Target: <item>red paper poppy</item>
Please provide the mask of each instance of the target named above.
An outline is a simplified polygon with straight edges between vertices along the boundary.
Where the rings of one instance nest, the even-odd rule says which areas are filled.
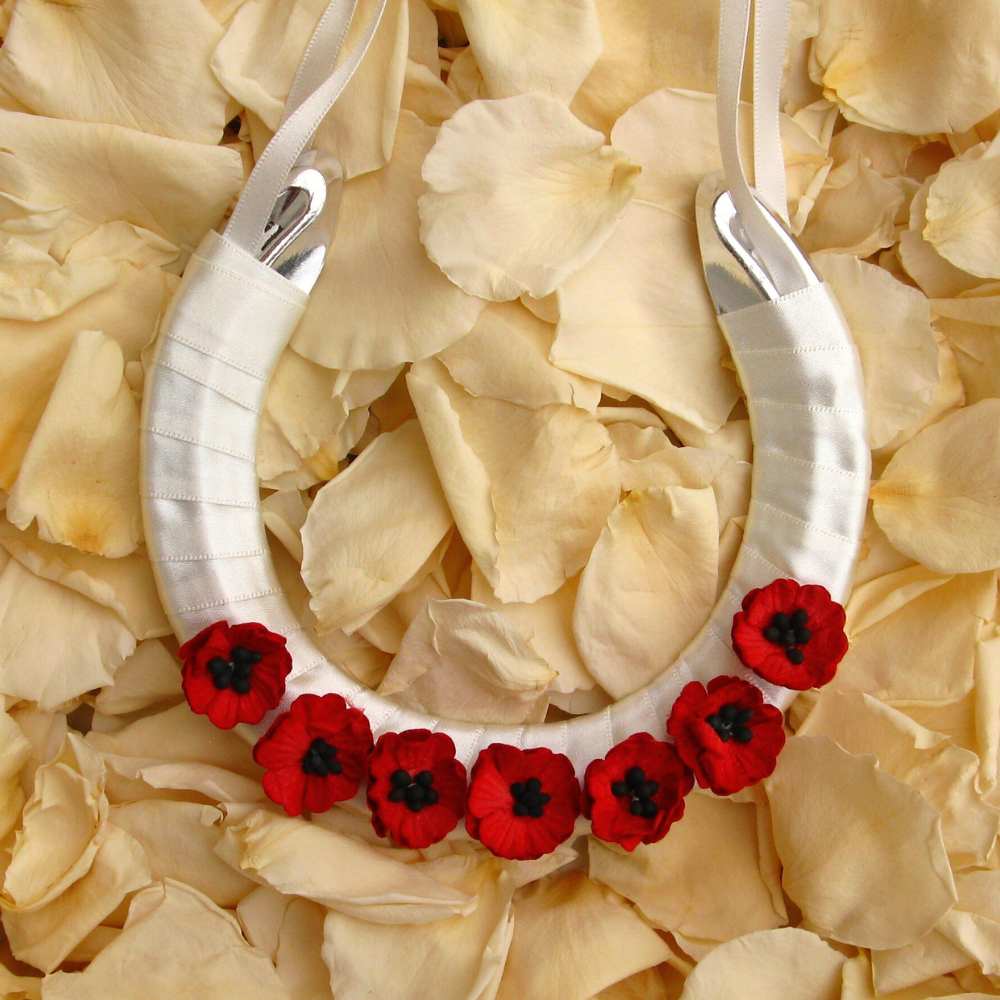
[[[658,741],[649,733],[641,732],[630,737],[613,748],[604,759],[592,761],[585,774],[586,813],[592,821],[594,835],[603,840],[617,843],[630,852],[640,843],[650,844],[661,840],[684,812],[684,797],[693,787],[693,776],[670,743]]]
[[[792,579],[778,579],[765,587],[753,590],[744,598],[741,611],[734,616],[732,635],[733,647],[743,663],[764,679],[787,688],[803,690],[824,685],[834,677],[838,665],[848,649],[848,640],[844,630],[846,616],[842,606],[833,601],[828,591],[820,585],[801,585]]]
[[[411,848],[424,848],[444,838],[457,824],[465,813],[466,770],[463,764],[455,759],[455,744],[447,734],[416,728],[400,733],[386,733],[381,736],[369,760],[367,800],[372,813],[373,827],[380,836],[388,836],[396,843]]]
[[[472,770],[467,806],[466,825],[468,832],[496,855],[513,860],[534,860],[551,851],[570,836],[580,809],[580,788],[569,758],[545,748],[525,749],[494,743],[481,752]]]
[[[719,676],[709,682],[707,689],[698,681],[687,684],[674,704],[667,726],[681,760],[693,770],[699,786],[709,788],[718,795],[727,795],[754,784],[772,773],[785,740],[782,712],[765,702],[759,689],[737,677]]]
[[[179,654],[183,662],[182,686],[190,707],[195,713],[204,714],[218,727],[229,730],[238,723],[255,724],[279,704],[285,690],[285,681],[293,663],[286,647],[286,638],[272,632],[259,623],[244,623],[231,626],[224,620],[207,627],[180,647]]]
[[[316,813],[325,811],[337,802],[353,798],[365,775],[373,740],[369,723],[363,712],[348,705],[341,696],[305,694],[295,699],[290,710],[279,715],[253,749],[254,760],[265,769],[262,785],[269,799],[283,806],[288,815],[297,816],[305,810]]]

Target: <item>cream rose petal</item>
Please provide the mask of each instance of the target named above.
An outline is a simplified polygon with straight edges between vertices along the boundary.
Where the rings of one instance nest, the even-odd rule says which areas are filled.
[[[1000,812],[982,802],[977,786],[979,761],[975,753],[955,745],[948,739],[913,722],[901,712],[863,693],[830,691],[821,696],[815,709],[797,731],[801,735],[829,737],[850,754],[875,754],[881,768],[919,791],[941,815],[944,842],[955,864],[984,864],[997,836]]]
[[[540,6],[527,0],[459,0],[458,9],[491,97],[502,98],[529,92],[542,92],[567,102],[571,100],[603,49],[603,44],[595,0],[556,0]]]
[[[810,70],[813,79],[824,87],[824,95],[837,102],[843,114],[850,120],[888,131],[921,134],[964,131],[997,108],[1000,85],[1000,41],[995,32],[983,28],[993,23],[994,8],[990,0],[972,0],[956,10],[944,0],[932,0],[917,7],[904,0],[888,0],[874,5],[863,0],[842,0],[835,4],[821,4],[819,32],[813,44]]]
[[[995,430],[1000,419],[1000,400],[985,400],[951,414],[924,430],[897,451],[872,489],[875,518],[896,548],[938,573],[972,573],[1000,566],[1000,446]]]
[[[43,320],[62,314],[97,292],[107,289],[117,281],[119,269],[114,261],[105,256],[96,259],[60,262],[47,252],[16,236],[0,240],[0,318],[33,321]]]
[[[6,523],[0,522],[0,546],[30,572],[72,590],[115,613],[138,640],[171,635],[171,630],[160,602],[150,562],[145,553],[140,551],[124,558],[108,559],[63,546],[41,542],[30,532],[19,532]]]
[[[561,370],[551,363],[549,356],[555,332],[552,326],[538,319],[519,303],[491,303],[483,312],[471,333],[437,355],[453,379],[472,395],[499,399],[531,408],[560,403],[595,412],[600,400],[602,387],[597,383]]]
[[[376,923],[397,924],[419,924],[473,911],[476,898],[430,877],[417,867],[393,859],[388,853],[306,821],[256,810],[235,826],[228,827],[217,850],[225,858],[231,857],[243,872],[287,895],[303,896],[336,911]]]
[[[25,451],[43,412],[66,356],[80,331],[99,329],[121,345],[126,362],[133,362],[154,335],[156,322],[176,279],[153,268],[138,269],[129,265],[121,265],[114,285],[89,297],[72,309],[47,321],[31,322],[0,320],[0,355],[5,359],[0,374],[0,392],[5,404],[0,410],[0,487],[9,489],[13,483]]]
[[[465,721],[501,723],[540,722],[544,717],[547,699],[543,693],[556,674],[535,651],[528,640],[499,612],[467,600],[438,600],[427,603],[406,631],[400,650],[379,689],[380,693],[411,707]]]
[[[432,147],[436,130],[422,123],[414,114],[405,111],[400,118],[392,160],[383,170],[345,184],[336,237],[307,310],[291,341],[294,349],[304,357],[326,367],[348,370],[384,369],[429,356],[453,343],[471,330],[484,304],[456,287],[428,259],[420,243],[416,201],[424,186],[419,173],[425,156]]]
[[[6,911],[3,916],[3,924],[13,952],[22,960],[46,972],[51,972],[134,891],[149,884],[150,874],[141,846],[123,831],[108,825],[99,838],[98,848],[89,871],[52,902],[39,908],[24,912]]]
[[[110,0],[70,5],[39,0],[19,0],[0,57],[0,85],[37,114],[80,121],[104,122],[172,138],[214,144],[220,140],[226,119],[227,96],[207,65],[210,55],[223,31],[198,0]]]
[[[422,174],[430,190],[420,197],[421,240],[432,260],[461,288],[484,299],[511,300],[526,292],[536,298],[545,297],[594,256],[608,238],[633,193],[639,168],[620,152],[605,144],[603,135],[581,124],[556,98],[534,93],[492,101],[477,101],[461,109],[441,128],[434,146],[424,161]]]
[[[590,844],[590,876],[633,901],[648,921],[660,929],[714,941],[723,941],[755,931],[781,926],[786,920],[777,873],[767,862],[760,845],[760,814],[765,807],[696,793],[686,798],[684,818],[657,844],[641,846],[631,853],[593,839]]]
[[[832,684],[837,688],[863,691],[885,700],[947,703],[962,698],[972,689],[976,646],[982,622],[993,616],[996,600],[996,577],[994,573],[940,577],[918,567],[901,570],[871,580],[855,589],[847,605],[849,649]],[[906,663],[906,671],[898,670],[898,663]]]
[[[671,957],[668,947],[619,896],[587,879],[581,872],[562,876],[555,876],[521,890],[514,901],[514,935],[497,999],[558,996],[562,1000],[585,1000],[604,988],[643,969],[657,965]]]
[[[339,99],[320,125],[315,138],[316,148],[333,154],[341,164],[347,179],[384,167],[394,153],[394,141],[401,116],[400,107],[405,77],[409,39],[409,8],[406,0],[389,0],[378,29],[364,60]],[[344,51],[351,51],[359,42],[376,9],[376,0],[360,0],[344,44]]]
[[[882,269],[847,254],[824,254],[813,257],[817,268],[836,294],[860,354],[866,387],[870,442],[873,450],[899,444],[920,422],[931,406],[939,379],[939,359],[929,302],[921,292],[902,283]]]
[[[784,1000],[841,1000],[841,971],[847,959],[812,932],[795,928],[781,928],[756,932],[723,944],[697,964],[685,983],[680,1000],[716,1000],[720,997],[738,995],[743,1000],[769,1000],[780,997]]]
[[[37,518],[40,538],[111,558],[123,557],[134,551],[141,537],[141,514],[138,495],[139,407],[123,378],[124,360],[119,344],[99,332],[82,332],[74,341],[24,459],[6,505],[7,518],[22,530]]]
[[[213,848],[222,835],[220,825],[223,815],[216,807],[196,803],[165,800],[145,800],[113,807],[109,814],[109,821],[135,838],[144,849],[154,880],[169,878],[183,881],[204,894],[219,906],[231,907],[254,888],[255,883],[225,863],[214,852]]]
[[[906,187],[901,179],[884,177],[856,154],[832,170],[817,198],[799,242],[807,251],[829,250],[865,257],[896,243],[896,220],[906,201]]]
[[[97,956],[83,972],[58,972],[45,981],[46,1000],[107,1000],[126,983],[145,1000],[173,1000],[190,993],[192,981],[202,997],[230,996],[248,1000],[291,1000],[291,996],[266,955],[247,944],[235,919],[193,888],[169,880],[146,889],[133,897],[123,932]]]
[[[570,694],[574,692],[592,690],[596,682],[587,669],[578,650],[573,633],[573,618],[580,578],[572,578],[556,591],[531,603],[503,603],[496,598],[478,567],[474,567],[471,576],[471,591],[472,599],[502,612],[504,618],[523,634],[530,637],[531,646],[557,674],[549,686],[552,693]]]
[[[580,88],[572,105],[573,112],[588,124],[608,132],[616,120],[643,97],[664,87],[679,87],[708,92],[715,91],[718,12],[716,4],[692,4],[674,0],[650,5],[642,0],[597,0],[600,27],[604,42],[603,51],[593,69]]]
[[[199,243],[208,229],[217,223],[244,180],[240,156],[232,149],[169,139],[114,125],[73,122],[0,110],[0,129],[4,136],[4,153],[0,160],[0,191],[41,210],[67,213],[70,218],[59,227],[63,239],[80,238],[103,222],[123,220],[163,237],[187,251]]]
[[[312,595],[311,606],[322,631],[344,628],[351,632],[392,599],[420,567],[449,530],[451,519],[418,423],[410,421],[397,430],[380,436],[360,458],[321,490],[309,510],[302,533],[304,548],[302,575]]]
[[[44,709],[55,708],[90,690],[110,683],[115,670],[135,649],[135,638],[115,614],[75,592],[29,572],[16,559],[10,559],[0,573],[0,693],[38,703]]]
[[[964,388],[966,403],[971,404],[983,399],[1000,397],[1000,286],[991,282],[975,292],[955,298],[932,299],[931,306],[937,327],[943,332],[953,350],[958,372]]]
[[[439,874],[455,887],[472,894],[477,903],[471,913],[422,924],[382,924],[359,919],[331,909],[326,916],[323,955],[330,968],[330,985],[337,1000],[363,1000],[370,997],[392,997],[396,1000],[425,1000],[431,983],[436,1000],[485,1000],[494,994],[509,948],[512,926],[510,907],[515,883],[496,860],[471,857],[456,860],[452,873],[437,867]],[[392,956],[391,961],[371,961],[373,955]],[[413,969],[413,975],[400,975],[400,969]]]
[[[463,540],[500,601],[529,603],[555,591],[582,568],[608,514],[617,502],[619,489],[617,460],[606,429],[591,415],[572,406],[549,406],[535,411],[498,400],[471,398],[449,378],[446,369],[435,360],[414,365],[407,380],[440,479]]]
[[[765,783],[777,851],[782,863],[782,886],[810,923],[840,942],[873,948],[899,947],[912,942],[928,931],[955,902],[955,888],[942,837],[940,816],[921,794],[876,767],[875,757],[853,757],[825,738],[791,737],[779,758],[777,770]]]
[[[219,42],[211,58],[211,68],[225,90],[246,109],[253,112],[273,133],[279,126],[288,92],[313,30],[327,5],[326,0],[303,0],[290,4],[282,0],[257,0],[252,3],[243,3],[229,22],[225,35]]]
[[[632,493],[613,511],[582,575],[574,617],[574,638],[589,671],[612,697],[621,698],[650,682],[672,663],[705,622],[716,598],[719,530],[715,497],[709,488],[693,490],[675,486]]]
[[[946,162],[929,186],[926,209],[927,223],[922,235],[947,261],[966,272],[982,278],[1000,278],[1000,200],[996,193],[1000,185],[1000,142],[994,142],[993,147],[976,159],[964,157]]]
[[[95,700],[95,709],[101,713],[111,715],[124,715],[170,701],[179,701],[183,696],[180,684],[181,679],[179,665],[174,655],[159,640],[148,640],[139,644],[132,656],[125,660],[116,672],[113,684],[102,689]]]

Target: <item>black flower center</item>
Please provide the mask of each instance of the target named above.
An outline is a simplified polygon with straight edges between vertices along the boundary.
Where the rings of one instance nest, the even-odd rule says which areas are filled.
[[[392,787],[388,797],[391,802],[403,802],[411,812],[420,812],[425,806],[437,804],[439,797],[439,793],[434,787],[434,776],[430,770],[422,770],[414,775],[404,769],[396,769],[389,778]]]
[[[721,707],[717,713],[707,717],[706,721],[724,743],[732,739],[741,744],[749,743],[752,738],[752,729],[748,726],[753,714],[752,709],[746,709],[735,703],[730,703]]]
[[[316,738],[311,743],[308,749],[301,759],[301,769],[307,774],[322,777],[342,774],[343,767],[337,758],[338,751],[336,746],[330,744],[322,738]]]
[[[812,632],[807,626],[809,615],[804,609],[797,609],[792,614],[778,613],[773,616],[770,623],[763,631],[764,637],[773,644],[784,648],[788,660],[794,664],[803,663],[804,655],[800,647],[808,643],[812,637]]]
[[[538,778],[533,777],[523,782],[516,782],[510,785],[510,791],[514,801],[513,810],[515,815],[522,817],[539,818],[543,815],[545,807],[552,797],[542,791],[542,783]]]
[[[647,780],[644,770],[638,766],[632,766],[625,772],[624,779],[613,783],[611,787],[614,796],[628,799],[628,806],[630,813],[634,816],[650,819],[656,816],[660,808],[652,797],[659,790],[659,783],[652,780]]]
[[[231,689],[241,695],[249,693],[251,689],[251,675],[253,667],[262,659],[262,653],[240,646],[235,646],[231,651],[229,660],[219,657],[212,658],[207,665],[212,677],[214,685],[218,690]]]

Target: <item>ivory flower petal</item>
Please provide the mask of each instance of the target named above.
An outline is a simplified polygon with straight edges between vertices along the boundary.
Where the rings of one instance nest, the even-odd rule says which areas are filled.
[[[919,793],[876,767],[873,756],[853,757],[826,739],[795,736],[786,745],[774,774],[765,781],[777,851],[782,863],[782,886],[810,923],[838,941],[870,948],[898,947],[913,942],[932,927],[955,902],[955,889],[942,838],[940,816]]]
[[[534,411],[498,400],[472,398],[455,385],[438,361],[426,361],[413,366],[407,380],[440,479],[463,540],[499,600],[529,603],[558,589],[583,566],[608,514],[619,498],[618,464],[607,431],[593,416],[573,406],[551,406]]]
[[[523,634],[530,637],[531,646],[557,674],[550,684],[550,692],[567,694],[592,690],[596,683],[582,660],[573,635],[573,618],[580,578],[572,578],[556,591],[531,603],[503,603],[496,598],[478,568],[474,566],[471,577],[471,598],[501,612],[504,618]]]
[[[421,566],[449,530],[451,518],[418,423],[409,421],[396,431],[380,436],[357,460],[318,493],[308,513],[302,534],[304,549],[302,575],[313,597],[310,604],[322,631],[343,628],[350,632],[391,600]]]
[[[168,139],[113,125],[73,122],[0,110],[0,129],[4,136],[5,155],[0,160],[0,190],[17,199],[16,204],[34,206],[36,211],[57,212],[66,219],[58,228],[61,239],[74,240],[91,232],[97,224],[121,219],[163,237],[186,251],[198,245],[207,230],[217,223],[244,180],[239,155],[232,149]]]
[[[409,36],[408,26],[409,8],[406,0],[389,0],[376,34],[364,59],[345,90],[318,129],[315,140],[316,148],[333,154],[341,164],[347,179],[382,168],[394,153],[394,142],[400,117],[400,106],[405,77]],[[357,45],[376,9],[376,0],[361,0],[344,43],[344,51],[349,52]]]
[[[156,268],[138,268],[121,264],[116,284],[96,293],[65,313],[46,321],[32,322],[0,320],[0,354],[5,359],[0,374],[0,393],[5,401],[0,413],[0,487],[9,490],[15,479],[24,453],[39,421],[64,361],[81,330],[100,330],[121,345],[126,362],[134,361],[155,333],[155,324],[176,279],[162,273]]]
[[[459,0],[458,9],[491,97],[500,98],[531,92],[542,92],[567,102],[571,100],[603,49],[603,44],[595,0],[557,0],[541,6],[526,0]]]
[[[484,310],[472,332],[441,352],[438,357],[454,380],[473,396],[485,396],[536,409],[549,404],[562,403],[594,412],[600,400],[601,388],[597,383],[561,370],[551,363],[549,356],[555,331],[550,325],[539,320],[522,305],[516,302],[491,304]]]
[[[256,809],[239,824],[228,828],[218,849],[222,855],[232,854],[242,871],[288,895],[303,896],[339,912],[377,923],[419,924],[473,911],[475,898],[434,879],[415,866],[396,861],[387,853],[307,821]]]
[[[178,661],[158,640],[149,640],[139,644],[132,656],[125,660],[116,672],[113,684],[102,689],[95,701],[95,707],[98,712],[113,715],[128,714],[166,701],[179,701],[183,696],[180,685],[181,678]]]
[[[713,93],[716,86],[717,5],[685,3],[673,0],[651,5],[639,0],[596,0],[604,46],[600,58],[578,92],[572,106],[574,113],[593,127],[609,132],[615,121],[647,95],[664,87],[676,87]]]
[[[995,432],[1000,416],[1000,400],[985,400],[951,414],[922,431],[895,454],[872,489],[875,519],[897,549],[938,573],[972,573],[1000,566],[1000,450]]]
[[[836,4],[821,4],[819,32],[813,44],[810,71],[813,79],[824,87],[824,95],[836,102],[847,119],[884,130],[920,135],[938,132],[962,132],[996,109],[1000,77],[1000,42],[993,31],[983,31],[995,12],[989,0],[973,0],[957,10],[942,0],[935,0],[916,6],[902,0],[871,4],[863,0],[843,0]]]
[[[145,800],[112,807],[108,821],[135,837],[146,854],[154,880],[181,879],[222,907],[231,907],[254,888],[254,883],[222,861],[212,850],[222,834],[219,824],[223,814],[218,808],[197,803],[166,800]]]
[[[776,865],[770,865],[760,842],[761,831],[766,829],[766,813],[761,821],[762,806],[697,793],[687,796],[684,816],[659,843],[640,847],[631,854],[592,839],[589,850],[589,876],[633,901],[647,920],[662,930],[722,942],[755,931],[781,926],[786,920]]]
[[[437,715],[447,712],[449,718],[478,722],[513,723],[543,720],[547,702],[543,693],[556,674],[531,646],[527,638],[508,622],[502,612],[465,600],[429,601],[407,630],[398,653],[378,691],[408,706]]]
[[[150,876],[139,846],[125,832],[107,827],[108,801],[105,792],[104,766],[98,755],[73,733],[67,739],[56,759],[37,769],[34,791],[25,809],[24,822],[15,842],[0,897],[4,927],[16,956],[49,972],[118,905],[126,893],[147,883]]]
[[[122,933],[80,973],[58,972],[48,978],[45,987],[47,1000],[105,1000],[126,983],[146,1000],[174,1000],[189,992],[194,981],[201,996],[237,996],[251,1000],[290,1000],[290,995],[265,954],[247,944],[235,919],[196,890],[173,881],[153,885],[133,897]]]
[[[630,493],[611,514],[582,575],[574,617],[574,636],[589,673],[615,698],[621,698],[647,684],[669,666],[704,624],[716,598],[719,530],[715,499],[711,489],[690,490],[679,486]]]
[[[484,304],[453,285],[429,259],[420,243],[416,200],[423,188],[420,172],[424,158],[433,145],[436,131],[407,111],[400,118],[392,160],[379,172],[345,183],[340,210],[337,237],[330,249],[325,268],[311,296],[309,306],[292,339],[292,348],[304,357],[326,367],[347,370],[385,369],[434,354],[470,332]]]
[[[856,154],[831,170],[810,214],[800,242],[807,251],[828,250],[865,257],[896,243],[896,219],[906,201],[906,189],[901,179],[884,177]]]
[[[52,902],[39,908],[23,912],[4,912],[3,923],[12,950],[18,958],[48,973],[67,959],[76,947],[134,891],[149,884],[150,874],[140,845],[125,832],[108,825],[99,839],[98,848],[89,871]]]
[[[961,270],[982,278],[1000,278],[1000,200],[996,193],[1000,185],[1000,143],[977,158],[963,157],[945,163],[938,174],[929,184],[926,212],[927,223],[922,235],[942,257]]]
[[[929,410],[939,381],[939,354],[928,301],[922,293],[903,284],[882,269],[845,254],[819,254],[814,259],[817,268],[836,294],[860,354],[866,387],[870,442],[873,449],[897,445],[912,432]]]
[[[849,648],[832,686],[863,691],[884,700],[949,703],[962,698],[972,689],[976,646],[982,622],[992,618],[996,599],[996,574],[989,573],[942,578],[918,567],[878,577],[856,588],[847,604]],[[899,663],[906,663],[906,671],[897,669]]]
[[[254,113],[272,133],[279,127],[287,95],[310,38],[327,4],[322,0],[300,0],[292,4],[277,0],[257,0],[253,3],[243,2],[231,19],[211,58],[211,68],[225,90],[246,109]]]
[[[170,635],[170,628],[159,600],[151,565],[144,552],[118,559],[107,559],[62,546],[39,541],[32,533],[18,531],[0,521],[0,546],[25,568],[37,576],[61,585],[114,612],[138,640]]]
[[[556,98],[534,93],[492,101],[476,101],[458,111],[440,130],[436,142],[424,162],[422,175],[430,190],[419,198],[420,237],[431,259],[461,288],[484,299],[511,300],[526,292],[537,299],[546,296],[594,256],[607,239],[634,191],[639,168],[620,152],[605,144],[603,135],[581,124]]]
[[[769,1000],[780,997],[784,1000],[841,1000],[841,972],[846,958],[811,932],[796,928],[782,928],[756,932],[723,944],[697,964],[685,983],[680,1000],[716,1000],[724,996],[738,995],[744,1000]]]
[[[514,907],[514,935],[497,999],[558,996],[567,1000],[585,1000],[606,987],[634,973],[666,961],[671,954],[666,945],[619,896],[588,880],[582,873],[551,877],[519,891]]]
[[[954,352],[957,367],[965,392],[966,402],[970,404],[988,398],[1000,398],[1000,288],[994,283],[989,283],[974,292],[957,297],[932,300],[931,306],[937,327],[943,332]]]
[[[396,1000],[424,1000],[431,982],[436,999],[455,1000],[468,997],[483,1000],[495,991],[506,958],[512,931],[510,906],[515,882],[496,860],[470,857],[461,860],[453,875],[440,871],[454,887],[472,894],[477,903],[471,913],[421,924],[384,924],[362,920],[331,909],[326,918],[323,954],[330,968],[330,987],[338,1000],[359,1000],[370,997],[392,996]],[[420,969],[417,975],[400,975],[400,969]],[[391,961],[371,961],[373,955],[392,956]]]
[[[110,683],[115,670],[135,649],[135,638],[115,614],[75,592],[29,572],[15,559],[10,559],[0,572],[0,693],[35,702],[44,709],[55,708],[88,691]]]
[[[198,0],[114,0],[70,5],[39,0],[18,0],[0,57],[0,86],[37,114],[88,122],[105,122],[171,138],[214,144],[220,140],[226,120],[227,96],[207,65],[211,54],[223,31]]]
[[[141,515],[138,496],[139,408],[123,378],[124,362],[121,347],[100,332],[83,332],[75,339],[23,461],[7,504],[7,518],[22,530],[37,518],[40,538],[112,558],[125,556],[135,550],[141,536]]]
[[[974,753],[953,744],[946,738],[914,723],[901,712],[863,693],[828,691],[821,696],[815,709],[797,731],[801,735],[830,737],[851,754],[875,754],[881,769],[918,790],[941,814],[943,839],[950,855],[961,863],[984,865],[997,835],[1000,812],[982,802],[977,787],[979,760]]]
[[[61,262],[42,249],[16,237],[7,237],[0,242],[0,317],[7,319],[38,321],[59,315],[96,293],[110,287],[117,280],[119,269],[114,261],[106,257],[94,259]]]

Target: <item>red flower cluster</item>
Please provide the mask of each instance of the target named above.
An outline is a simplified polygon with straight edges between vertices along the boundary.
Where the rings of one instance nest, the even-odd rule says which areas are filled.
[[[551,851],[571,835],[580,809],[580,789],[572,764],[567,757],[545,748],[523,749],[503,744],[492,744],[480,753],[472,771],[467,805],[466,826],[470,835],[479,840],[494,854],[511,860],[534,860]]]
[[[222,729],[230,729],[239,723],[257,724],[266,713],[278,705],[285,691],[285,680],[293,665],[284,639],[256,622],[233,625],[221,620],[207,627],[180,647],[179,654],[182,661],[182,686],[190,707],[195,713],[207,715],[211,722]]]
[[[327,810],[335,803],[353,798],[365,776],[373,741],[370,725],[364,713],[348,705],[340,695],[332,694],[322,695],[304,694],[295,699],[290,709],[277,717],[253,750],[254,760],[265,769],[263,784],[265,793],[291,816],[298,816],[305,810],[316,813]]]
[[[710,681],[707,688],[697,681],[687,684],[674,704],[667,726],[681,760],[692,769],[700,787],[709,788],[718,795],[728,795],[754,784],[772,773],[785,740],[782,713],[775,707],[765,703],[759,689],[737,677],[719,676]]]
[[[640,843],[650,844],[661,840],[684,812],[684,798],[693,786],[692,774],[680,759],[674,747],[644,732],[635,734],[613,748],[604,759],[592,761],[585,774],[586,814],[592,821],[593,834],[603,840],[617,843],[630,852]]]
[[[419,729],[396,733],[387,733],[381,736],[369,761],[367,800],[372,813],[373,827],[380,836],[388,836],[396,843],[411,848],[424,848],[444,838],[457,824],[465,813],[466,769],[456,758],[454,742],[446,734]]]
[[[275,719],[252,753],[264,770],[263,790],[291,816],[324,810],[355,795],[367,775],[367,798],[376,832],[408,848],[424,848],[446,837],[464,815],[467,831],[499,857],[531,861],[551,851],[571,835],[581,808],[581,789],[569,758],[545,748],[524,749],[495,743],[478,754],[466,795],[466,772],[448,735],[421,729],[383,734],[375,746],[367,717],[338,695],[304,694]],[[684,812],[684,799],[695,783],[720,795],[732,794],[772,774],[785,740],[783,713],[765,702],[761,690],[737,677],[718,676],[707,684],[688,683],[674,704],[667,726],[673,745],[641,732],[628,738],[586,768],[584,808],[596,836],[630,850],[661,840]],[[801,690],[829,682],[847,648],[844,610],[823,587],[782,579],[748,594],[733,621],[733,645],[742,662],[770,682]],[[284,639],[256,623],[233,625],[215,622],[181,647],[184,690],[192,709],[226,730],[241,722],[255,724],[280,703],[292,664]]]
[[[732,635],[733,647],[743,663],[766,680],[784,687],[799,690],[822,686],[830,681],[848,648],[848,640],[844,630],[846,618],[843,607],[834,601],[824,586],[802,585],[791,579],[778,579],[766,587],[753,590],[744,598],[741,611],[734,616]]]

